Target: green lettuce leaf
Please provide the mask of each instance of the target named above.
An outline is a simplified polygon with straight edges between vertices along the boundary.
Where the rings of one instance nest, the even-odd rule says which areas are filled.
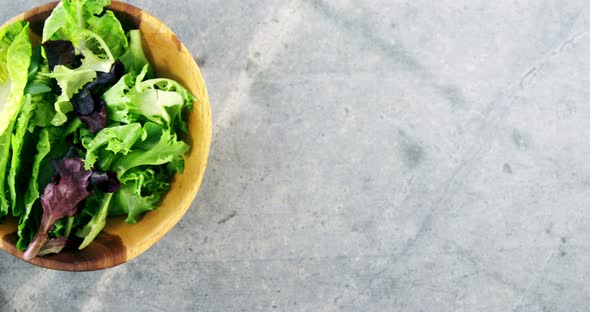
[[[110,50],[113,58],[118,59],[128,50],[128,46],[129,44],[126,36],[121,24],[112,11],[108,10],[100,17],[94,15],[87,21],[88,29],[89,30],[95,33],[102,38]],[[89,43],[89,47],[93,52],[103,48],[99,45],[90,41]]]
[[[33,239],[39,226],[39,222],[41,218],[42,212],[41,205],[37,203],[30,211],[26,213],[21,215],[19,219],[19,224],[17,228],[17,233],[19,238],[16,244],[17,249],[22,251],[26,250],[28,246]]]
[[[16,123],[15,132],[12,136],[11,143],[12,154],[10,168],[7,183],[9,187],[12,210],[12,216],[18,216],[23,213],[24,207],[24,192],[26,188],[24,181],[28,181],[29,174],[21,174],[21,162],[29,163],[32,158],[26,157],[34,151],[34,144],[33,135],[27,132],[30,120],[36,107],[31,101],[31,95],[27,95],[23,107]],[[30,166],[25,166],[24,172],[30,174]]]
[[[104,128],[92,139],[87,138],[82,141],[87,150],[85,159],[84,161],[86,170],[91,169],[94,165],[98,158],[97,152],[103,147],[105,151],[109,151],[116,155],[127,155],[130,151],[135,142],[146,135],[140,123],[132,123],[134,124]],[[107,170],[110,168],[100,168],[103,170]]]
[[[29,182],[29,186],[25,195],[25,210],[20,219],[17,231],[19,238],[17,245],[18,250],[25,250],[34,237],[37,226],[29,221],[33,206],[37,201],[40,196],[38,178],[41,164],[50,151],[52,143],[56,143],[59,138],[57,131],[50,131],[48,127],[40,131],[37,147],[37,153],[34,158],[32,169],[31,178]],[[37,220],[37,218],[32,218],[33,222]],[[40,215],[40,209],[37,209],[37,210]]]
[[[28,78],[28,71],[31,60],[32,50],[29,34],[29,27],[27,23],[16,36],[8,48],[1,51],[5,54],[5,63],[0,65],[7,68],[8,78],[0,85],[0,89],[5,88],[9,85],[10,91],[7,99],[0,99],[6,101],[0,102],[0,120],[0,215],[4,215],[8,213],[10,205],[6,191],[6,172],[10,157],[10,147],[12,144],[12,132],[18,115],[24,102],[24,90],[27,84]],[[6,37],[12,35],[12,31],[5,31],[4,36],[0,41],[4,43],[7,40]]]
[[[187,132],[187,125],[182,116],[183,107],[192,110],[192,105],[196,98],[186,89],[177,82],[170,79],[161,78],[142,81],[147,74],[148,66],[146,65],[138,76],[134,87],[127,93],[127,97],[131,100],[128,105],[129,112],[136,115],[141,115],[153,122],[173,129],[177,132],[182,131]]]
[[[75,217],[71,216],[73,217],[65,217],[57,221],[54,226],[54,229],[49,232],[49,236],[53,238],[58,238],[63,236],[68,237],[74,225],[74,223]]]
[[[50,106],[45,100],[45,95],[42,93],[48,93],[52,89],[47,85],[51,83],[42,74],[48,72],[48,66],[43,63],[40,46],[32,49],[31,60],[28,71],[28,82],[25,91],[25,102],[20,112],[11,141],[11,148],[12,152],[11,159],[10,168],[8,176],[8,183],[13,216],[19,216],[25,211],[24,194],[26,192],[32,169],[33,158],[28,155],[35,155],[37,140],[35,132],[34,134],[35,125],[33,121],[36,112],[43,111],[39,109],[39,103],[43,106]]]
[[[105,92],[102,97],[106,104],[107,119],[113,121],[128,124],[139,120],[136,116],[130,114],[129,111],[128,106],[131,100],[126,94],[133,86],[136,79],[136,75],[132,73],[128,73],[123,76],[115,85]]]
[[[25,90],[25,94],[31,94],[32,96],[31,102],[35,106],[29,127],[29,132],[32,132],[35,127],[46,127],[51,126],[51,122],[56,114],[54,107],[54,103],[56,102],[56,97],[52,92],[52,78],[47,76],[50,71],[46,61],[42,58],[41,51],[41,47],[35,47],[33,51],[28,77],[29,81]]]
[[[127,72],[137,74],[141,73],[142,69],[146,66],[148,67],[147,72],[147,77],[153,77],[153,69],[149,63],[145,55],[142,44],[141,34],[139,30],[130,30],[129,33],[130,42],[129,43],[129,49],[123,55],[120,60],[124,65]]]
[[[0,65],[0,67],[5,67],[8,73],[7,79],[1,82],[0,88],[10,88],[7,98],[1,98],[0,107],[0,135],[5,133],[13,124],[16,116],[19,112],[23,102],[24,90],[27,84],[28,78],[28,71],[31,60],[32,50],[29,34],[29,27],[28,24],[22,28],[20,33],[15,38],[8,48],[1,52],[5,52],[5,62]],[[12,33],[6,33],[7,36]],[[6,93],[5,90],[0,93]],[[5,38],[0,41],[4,42]]]
[[[55,126],[59,126],[65,123],[67,120],[66,114],[73,111],[73,106],[70,101],[73,95],[74,95],[85,85],[95,79],[97,75],[95,71],[87,70],[73,70],[66,67],[66,66],[61,65],[55,67],[53,73],[47,75],[56,79],[62,91],[61,95],[58,98],[54,106],[56,113],[51,123]]]
[[[4,83],[9,79],[7,58],[8,60],[8,50],[17,36],[22,33],[23,28],[26,26],[26,22],[15,22],[0,29],[0,84]],[[0,99],[5,100],[5,98],[0,97]]]
[[[25,94],[36,95],[52,91],[51,87],[51,79],[43,74],[50,72],[49,69],[43,58],[41,54],[41,47],[39,46],[32,49],[31,63],[30,64],[28,74],[28,83],[25,89]]]
[[[105,194],[95,195],[96,199],[95,201],[88,201],[88,203],[94,206],[89,209],[85,209],[86,212],[95,207],[98,207],[98,210],[94,212],[94,214],[89,222],[83,227],[77,230],[75,234],[79,237],[84,239],[78,248],[81,250],[87,247],[96,237],[102,230],[106,224],[106,219],[108,215],[109,207],[114,193],[103,193]]]
[[[34,166],[33,165],[37,149],[37,145],[39,141],[38,132],[34,130],[37,126],[46,127],[50,126],[50,122],[55,114],[52,103],[55,97],[51,92],[51,88],[48,86],[51,82],[43,75],[49,72],[47,64],[43,64],[43,60],[41,56],[40,48],[34,48],[28,75],[29,81],[25,90],[26,98],[25,104],[22,108],[15,128],[15,132],[12,137],[12,154],[10,170],[8,177],[8,183],[10,191],[12,206],[12,215],[18,216],[24,213],[26,209],[25,196]],[[30,87],[35,85],[40,86],[44,86],[45,88]],[[36,173],[33,175],[35,180],[37,176]]]
[[[36,83],[29,85],[25,91],[25,94],[29,94],[34,95],[45,93],[52,91],[51,87],[48,86],[48,85],[40,83]]]
[[[2,154],[2,158],[0,158],[0,174],[2,174],[0,181],[0,217],[4,216],[9,212],[10,204],[9,200],[6,196],[6,180],[5,182],[6,167],[9,159],[9,155],[11,142],[11,135],[8,133],[0,136],[0,153]]]
[[[162,165],[174,161],[184,159],[184,154],[189,150],[189,146],[185,143],[178,140],[177,135],[171,131],[151,122],[144,124],[144,130],[147,136],[144,142],[140,142],[133,147],[132,151],[115,162],[113,169],[121,179],[127,171],[135,167],[151,165]]]
[[[107,56],[111,59],[119,59],[128,48],[128,42],[121,24],[112,12],[104,9],[108,5],[110,4],[110,0],[62,0],[47,19],[43,31],[43,42],[50,40],[66,40],[71,41],[78,49],[89,49],[98,55]]]
[[[164,171],[159,168],[150,168],[146,169],[135,169],[128,172],[124,177],[120,178],[122,185],[121,189],[117,192],[114,195],[109,214],[113,216],[120,215],[127,215],[126,222],[133,224],[137,223],[137,218],[144,213],[156,209],[163,194],[169,190],[170,186],[166,181],[170,178]]]
[[[31,119],[29,127],[29,131],[32,131],[32,128],[37,127],[43,127],[41,128],[52,126],[52,122],[55,118],[56,112],[54,106],[55,101],[56,103],[56,97],[53,93],[49,92],[41,95],[35,95],[32,97],[32,101],[36,106]]]
[[[69,69],[68,67],[61,65],[55,67],[54,71],[48,75],[48,76],[56,79],[62,91],[62,93],[58,99],[58,101],[68,101],[86,84],[94,80],[97,75],[96,71],[91,70],[75,69]]]

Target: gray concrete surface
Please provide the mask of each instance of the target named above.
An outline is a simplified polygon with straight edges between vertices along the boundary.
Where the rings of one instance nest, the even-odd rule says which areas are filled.
[[[177,227],[149,251],[130,263],[106,271],[74,274],[38,269],[0,252],[0,311],[587,311],[590,300],[590,143],[590,9],[587,1],[521,1],[455,0],[437,1],[341,0],[181,1],[133,1],[164,20],[176,32],[200,62],[210,91],[214,120],[214,135],[209,168],[196,202]],[[2,20],[43,1],[3,1],[0,15]]]

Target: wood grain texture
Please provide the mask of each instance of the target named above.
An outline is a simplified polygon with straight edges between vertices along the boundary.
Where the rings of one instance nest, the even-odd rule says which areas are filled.
[[[171,190],[163,197],[160,207],[156,210],[148,213],[135,225],[126,224],[123,218],[109,218],[102,234],[88,247],[82,251],[65,249],[61,254],[35,258],[29,263],[46,268],[70,271],[85,271],[109,268],[130,260],[140,255],[162,238],[182,217],[190,207],[203,179],[208,157],[212,132],[209,100],[204,80],[196,63],[186,48],[169,28],[156,18],[136,7],[125,3],[113,1],[109,8],[117,15],[126,29],[140,28],[145,52],[159,77],[175,79],[193,93],[198,100],[189,116],[189,126],[190,136],[185,139],[191,148],[186,157],[184,174],[176,174],[172,182]],[[8,23],[23,19],[31,22],[32,36],[33,40],[39,40],[43,22],[58,2],[52,2],[24,13],[12,19]],[[15,242],[16,220],[9,219],[0,224],[0,248],[22,260],[22,252],[16,250]]]

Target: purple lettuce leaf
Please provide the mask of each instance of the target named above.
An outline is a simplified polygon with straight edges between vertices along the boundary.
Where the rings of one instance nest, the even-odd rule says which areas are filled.
[[[48,242],[49,238],[48,233],[57,221],[64,217],[77,215],[79,204],[85,199],[92,194],[89,190],[90,179],[92,172],[84,169],[84,161],[80,158],[71,158],[62,160],[57,165],[57,169],[60,176],[59,184],[49,183],[40,197],[43,212],[39,228],[34,239],[28,247],[23,256],[24,260],[30,260],[39,255],[44,246]]]
[[[91,185],[97,189],[102,192],[109,193],[113,193],[118,191],[121,187],[121,183],[118,178],[116,173],[113,171],[108,171],[104,172],[97,170],[93,170],[91,178]]]
[[[53,71],[54,67],[58,65],[68,65],[74,63],[76,59],[75,49],[71,41],[58,40],[53,41],[46,41],[43,45],[50,69]]]
[[[95,134],[106,127],[106,117],[105,104],[103,100],[99,99],[96,109],[91,113],[87,115],[79,115],[80,120],[86,124],[90,133]]]

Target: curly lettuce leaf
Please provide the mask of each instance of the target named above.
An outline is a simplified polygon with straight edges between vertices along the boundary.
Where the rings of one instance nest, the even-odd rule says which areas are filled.
[[[141,124],[137,123],[132,124],[106,128],[102,130],[92,139],[86,138],[83,143],[87,150],[85,160],[84,159],[86,169],[91,169],[94,165],[98,158],[97,151],[102,147],[105,151],[109,151],[116,155],[127,155],[137,140],[146,136]],[[111,168],[100,168],[106,170]]]
[[[154,123],[149,122],[144,125],[144,130],[147,135],[146,139],[135,146],[131,152],[117,160],[112,169],[116,172],[118,176],[122,178],[126,172],[135,167],[151,165],[160,165],[175,161],[184,159],[184,155],[189,149],[188,145],[178,139],[176,134],[169,129],[166,129]]]
[[[44,26],[42,39],[44,43],[49,40],[64,40],[71,41],[78,49],[91,49],[95,54],[117,59],[124,54],[128,47],[128,42],[121,24],[112,12],[104,8],[110,4],[110,0],[62,0],[47,19]]]
[[[183,107],[192,110],[192,105],[196,98],[186,89],[177,82],[170,79],[161,78],[142,81],[147,74],[148,66],[146,65],[136,79],[136,85],[125,95],[131,100],[128,104],[129,113],[142,116],[153,122],[173,129],[177,132],[182,131],[187,132],[187,125],[182,116]]]
[[[63,33],[68,31],[67,26],[85,28],[87,24],[87,20],[94,15],[100,15],[106,6],[110,4],[110,0],[76,0],[70,1],[66,0],[60,2],[52,12],[52,14],[46,19],[43,30],[43,42],[44,42],[55,36],[61,36]],[[67,38],[55,38],[58,39],[67,40]]]
[[[54,105],[56,113],[52,121],[53,126],[57,126],[61,125],[67,121],[67,113],[73,111],[73,106],[71,102],[73,96],[79,92],[85,85],[93,81],[97,78],[97,72],[109,72],[115,61],[105,60],[100,58],[88,50],[83,50],[82,53],[85,57],[82,61],[82,65],[76,69],[71,69],[63,65],[59,65],[55,67],[53,72],[45,75],[56,80],[62,91]]]
[[[61,89],[62,93],[58,99],[58,101],[68,101],[86,84],[92,81],[96,78],[97,74],[95,70],[81,69],[70,69],[66,66],[60,65],[61,66],[56,66],[53,72],[46,75],[57,80],[57,82]]]
[[[170,186],[166,181],[170,178],[163,170],[155,170],[151,167],[146,169],[134,169],[127,173],[121,180],[122,186],[120,190],[114,195],[109,213],[111,216],[122,215],[127,215],[126,222],[133,224],[137,223],[139,216],[146,212],[151,211],[157,208],[163,194],[169,190]]]
[[[87,70],[73,70],[66,67],[67,66],[60,65],[55,68],[53,73],[47,75],[56,79],[62,91],[61,95],[58,98],[54,106],[56,113],[51,123],[55,126],[59,126],[66,122],[67,118],[66,114],[73,111],[73,106],[70,101],[73,96],[86,84],[94,80],[97,75],[95,71]]]
[[[137,121],[137,117],[129,113],[128,105],[132,100],[125,94],[135,85],[136,75],[132,73],[128,73],[123,76],[115,85],[105,92],[102,97],[106,104],[107,119],[113,121],[128,124]]]

